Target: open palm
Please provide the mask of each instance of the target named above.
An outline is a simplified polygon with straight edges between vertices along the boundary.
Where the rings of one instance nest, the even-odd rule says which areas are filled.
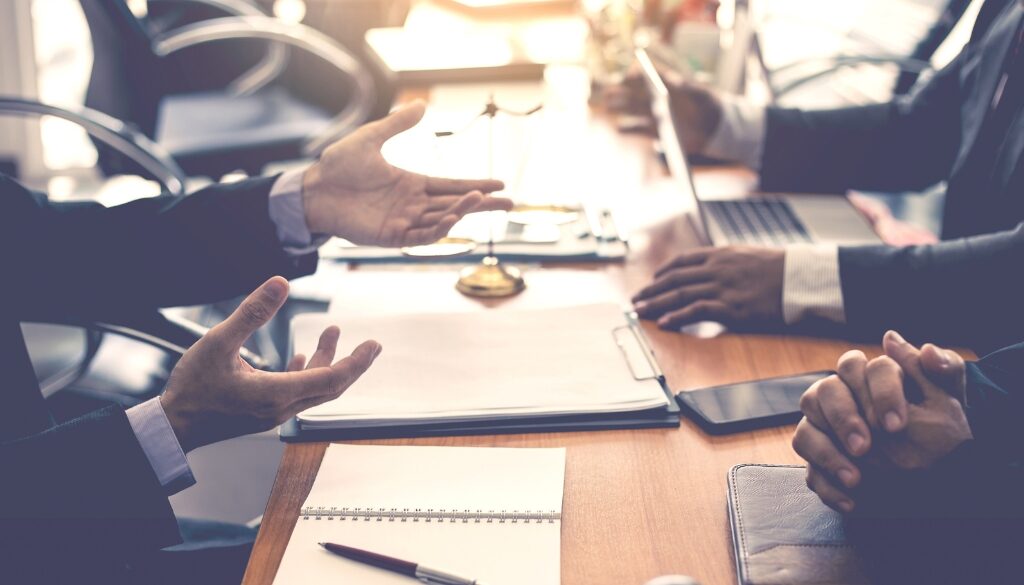
[[[403,170],[388,163],[381,154],[381,148],[388,139],[416,125],[424,115],[425,105],[417,102],[382,119],[365,125],[325,150],[320,160],[307,171],[303,183],[304,203],[307,222],[312,232],[343,237],[357,244],[391,247],[431,243],[444,236],[458,220],[468,213],[511,209],[511,200],[485,195],[503,188],[503,183],[493,180],[466,180],[432,177]]]

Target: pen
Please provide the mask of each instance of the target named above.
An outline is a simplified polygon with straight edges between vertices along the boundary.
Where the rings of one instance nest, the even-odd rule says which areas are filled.
[[[337,544],[320,542],[319,544],[331,553],[362,563],[415,578],[431,585],[486,585],[479,581],[458,576],[412,562],[402,560],[384,555]]]

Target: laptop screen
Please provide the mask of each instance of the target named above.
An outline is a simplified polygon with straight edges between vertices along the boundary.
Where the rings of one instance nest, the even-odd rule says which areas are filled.
[[[710,243],[704,211],[696,192],[687,159],[676,131],[671,109],[669,90],[645,48],[638,48],[635,54],[651,95],[653,115],[656,123],[660,146],[671,175],[675,180],[682,196],[693,202],[697,213],[689,215],[699,238],[705,244]]]

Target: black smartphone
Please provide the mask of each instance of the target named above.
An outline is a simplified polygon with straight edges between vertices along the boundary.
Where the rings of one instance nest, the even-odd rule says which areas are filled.
[[[801,419],[799,404],[800,397],[814,382],[835,373],[831,371],[817,371],[803,374],[752,381],[681,392],[677,394],[677,400],[683,410],[689,412],[700,427],[710,434],[724,434],[795,423]]]

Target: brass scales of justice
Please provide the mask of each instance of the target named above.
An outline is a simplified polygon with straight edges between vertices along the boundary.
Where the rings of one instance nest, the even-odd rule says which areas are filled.
[[[520,269],[502,263],[495,252],[494,226],[490,225],[488,232],[487,251],[480,263],[461,270],[455,288],[464,295],[482,298],[498,298],[516,295],[527,288]],[[454,256],[471,253],[478,243],[468,238],[446,237],[432,244],[402,249],[409,256],[422,257]],[[527,111],[515,111],[497,106],[492,93],[483,109],[464,130],[482,117],[488,118],[488,177],[494,178],[495,118],[500,113],[521,117],[527,117],[541,110],[543,106],[539,105]],[[512,212],[524,215],[534,214],[575,216],[576,210],[567,207],[547,205],[516,205]],[[440,131],[434,133],[438,139],[455,135],[457,131]]]

